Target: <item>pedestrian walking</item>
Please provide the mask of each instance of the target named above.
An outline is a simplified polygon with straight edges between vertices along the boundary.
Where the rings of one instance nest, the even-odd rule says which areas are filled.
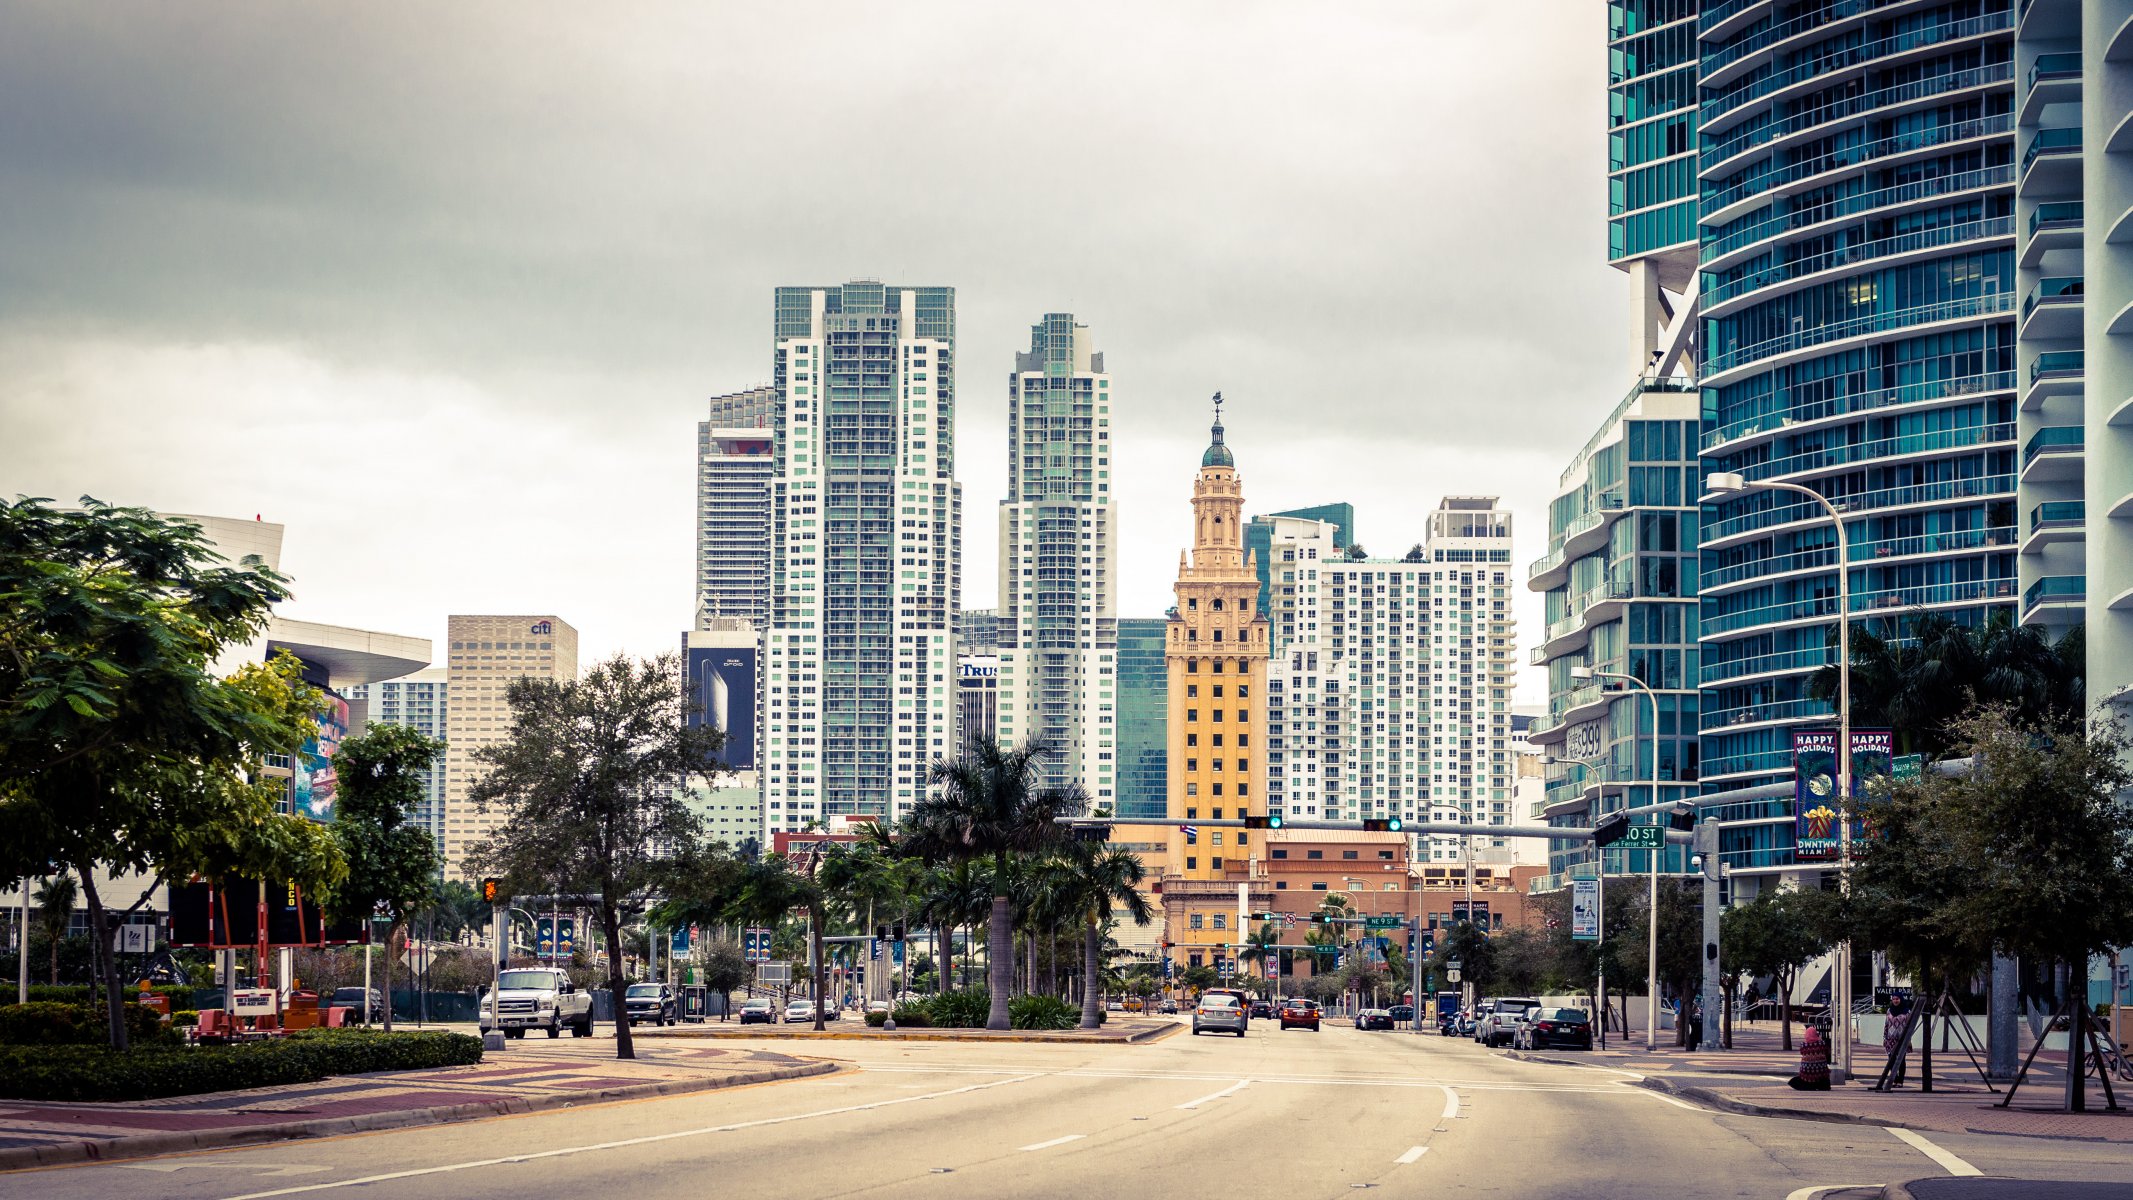
[[[1699,997],[1691,1004],[1684,1003],[1684,1018],[1688,1023],[1685,1029],[1686,1046],[1687,1052],[1694,1053],[1699,1050],[1702,1037],[1703,1016],[1701,1001]]]
[[[1912,1014],[1910,1001],[1905,996],[1892,996],[1888,1008],[1883,1043],[1893,1073],[1888,1082],[1889,1087],[1900,1086],[1904,1080],[1906,1065],[1899,1057],[1907,1040]]]

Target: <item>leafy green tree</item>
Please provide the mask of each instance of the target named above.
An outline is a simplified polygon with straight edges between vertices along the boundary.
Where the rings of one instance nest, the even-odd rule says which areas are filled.
[[[1669,986],[1683,1002],[1683,1020],[1676,1021],[1676,1044],[1686,1043],[1688,999],[1695,991],[1702,971],[1701,884],[1680,880],[1661,880],[1657,892],[1659,918],[1657,972],[1659,994],[1646,997],[1649,1004],[1656,1006]],[[1651,978],[1650,935],[1651,896],[1648,889],[1637,889],[1631,932],[1622,945],[1621,964],[1625,972],[1624,991]]]
[[[1721,915],[1721,972],[1771,977],[1779,998],[1783,1049],[1792,1049],[1792,998],[1799,969],[1827,952],[1840,937],[1845,901],[1836,893],[1816,889],[1796,890],[1765,891],[1752,900],[1734,906]]]
[[[1518,995],[1539,995],[1548,979],[1551,965],[1548,946],[1540,935],[1525,929],[1512,929],[1492,936],[1488,941],[1494,986],[1501,992]]]
[[[271,606],[289,595],[284,579],[254,560],[227,567],[192,522],[84,498],[79,509],[58,509],[42,498],[21,498],[0,510],[0,697],[0,873],[13,878],[68,866],[80,882],[89,917],[92,972],[103,994],[111,1045],[128,1044],[110,940],[117,921],[147,901],[164,879],[244,870],[296,883],[314,897],[327,898],[345,869],[329,836],[308,822],[280,814],[278,790],[262,780],[265,757],[292,753],[314,732],[319,699],[290,664],[252,665],[225,680],[212,670],[219,656],[262,633]],[[146,877],[149,885],[128,908],[113,914],[96,884],[98,871]]]
[[[1087,800],[1080,786],[1052,787],[1040,784],[1037,770],[1051,753],[1035,738],[1014,749],[1004,749],[991,738],[981,738],[970,752],[955,760],[937,760],[930,771],[936,792],[913,809],[911,829],[923,857],[958,862],[991,859],[994,881],[988,942],[991,1006],[986,1028],[1006,1030],[1012,1026],[1008,1007],[1013,968],[1013,915],[1008,888],[1010,858],[1052,846],[1059,838],[1057,818],[1082,814]]]
[[[444,752],[444,743],[405,725],[381,724],[342,742],[334,760],[341,793],[333,830],[349,872],[335,899],[335,910],[344,917],[366,920],[375,913],[387,917],[387,947],[392,946],[412,914],[431,900],[441,863],[431,833],[411,821],[413,811],[424,798],[424,771]],[[392,986],[392,954],[385,955],[383,987],[389,996]],[[393,1027],[390,1004],[383,1020],[387,1032]]]
[[[1217,986],[1220,981],[1219,975],[1212,967],[1202,964],[1185,968],[1179,976],[1179,981],[1187,988],[1197,992]]]
[[[753,964],[747,961],[742,947],[729,939],[704,939],[693,951],[692,962],[699,972],[704,986],[722,997],[722,1015],[731,1008],[730,996],[734,990],[747,984],[754,976]]]
[[[824,1030],[824,958],[821,941],[828,918],[828,898],[822,884],[815,878],[812,861],[802,863],[774,854],[743,865],[729,913],[734,920],[789,929],[788,915],[803,908],[808,915],[808,934],[811,951],[802,965],[810,965],[811,990],[815,1000],[815,1027],[818,1032]],[[782,937],[774,939],[774,952],[792,953],[799,947],[781,943]]]
[[[1271,921],[1259,925],[1246,934],[1238,954],[1239,963],[1264,967],[1266,976],[1273,977],[1278,975],[1279,955],[1278,946],[1281,935],[1281,927]]]
[[[489,906],[483,903],[473,887],[463,880],[450,879],[435,881],[425,915],[434,933],[449,941],[459,941],[471,931],[479,930],[489,918]]]
[[[41,885],[35,894],[38,911],[38,924],[50,947],[50,984],[59,984],[59,951],[61,943],[69,934],[78,891],[72,875],[61,873]]]
[[[479,872],[504,877],[514,891],[573,890],[596,896],[596,918],[610,950],[608,986],[618,1005],[625,993],[622,926],[623,910],[667,881],[675,858],[686,858],[701,839],[701,823],[681,797],[693,777],[712,782],[723,737],[715,727],[687,725],[678,657],[670,654],[642,661],[618,654],[571,681],[518,677],[506,689],[513,723],[508,741],[476,750],[476,761],[487,770],[469,790],[479,812],[499,812],[504,820],[468,856]],[[617,1058],[635,1057],[628,1022],[617,1021]]]

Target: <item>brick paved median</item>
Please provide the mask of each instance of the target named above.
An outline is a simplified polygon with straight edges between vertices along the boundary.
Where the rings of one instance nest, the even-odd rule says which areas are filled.
[[[831,1072],[835,1064],[756,1049],[667,1040],[637,1042],[637,1060],[617,1061],[612,1040],[518,1041],[473,1066],[334,1077],[317,1082],[122,1103],[50,1103],[0,1099],[0,1170],[94,1159],[119,1158],[534,1111],[612,1099],[705,1090]]]

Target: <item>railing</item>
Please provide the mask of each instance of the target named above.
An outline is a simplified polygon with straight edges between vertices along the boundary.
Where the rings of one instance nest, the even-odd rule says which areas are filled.
[[[2016,488],[2016,477],[2010,474],[1962,478],[1869,491],[1836,498],[1837,506],[1849,517],[1883,509],[1964,499],[2013,494]],[[1826,513],[1818,503],[1804,502],[1781,502],[1766,508],[1707,525],[1702,534],[1706,544],[1744,533],[1801,521],[1826,519]]]
[[[1875,541],[1848,543],[1849,561],[1855,564],[1870,563],[1900,557],[1954,553],[2014,545],[2016,530],[2004,527],[1948,531]],[[1750,560],[1726,568],[1701,572],[1700,587],[1709,590],[1755,579],[1774,577],[1799,571],[1831,569],[1835,564],[1835,547],[1829,546]]]
[[[2047,374],[2081,374],[2085,367],[2084,351],[2075,350],[2040,353],[2033,362],[2029,380],[2034,384]]]
[[[2040,455],[2048,453],[2082,449],[2085,444],[2085,427],[2077,425],[2044,427],[2037,430],[2024,446],[2022,462],[2025,468]]]
[[[2073,527],[2085,524],[2085,501],[2059,501],[2041,503],[2032,509],[2030,516],[2030,528],[2033,533],[2041,529],[2051,527]]]
[[[2048,153],[2078,153],[2082,147],[2082,127],[2041,129],[2030,140],[2021,159],[2020,170],[2025,173],[2036,157]]]
[[[1777,23],[1703,56],[1700,71],[1706,76],[1722,70],[1743,58],[1794,36],[1898,0],[1847,0],[1812,11],[1788,21]]]
[[[1836,171],[1860,167],[1883,158],[1970,139],[2012,132],[2015,117],[2010,113],[1930,127],[1884,138],[1811,159],[1794,162],[1773,170],[1761,171],[1750,178],[1703,195],[1700,199],[1704,213],[1713,212],[1757,194]]]
[[[2027,229],[2033,238],[2042,227],[2080,227],[2084,219],[2084,204],[2079,201],[2040,203],[2031,213]]]
[[[1959,427],[1874,441],[1829,446],[1781,458],[1766,460],[1744,469],[1749,478],[1760,480],[1908,454],[1926,453],[1968,448],[2000,442],[2013,442],[2018,428],[2010,423]]]
[[[1699,16],[1699,28],[1706,28],[1717,25],[1744,9],[1754,4],[1766,2],[1764,0],[1721,0],[1721,2],[1702,6]]]
[[[1920,250],[1991,237],[2010,237],[2015,233],[2013,217],[1996,218],[1919,230],[1893,237],[1849,245],[1729,279],[1703,291],[1702,304],[1705,314],[1721,303],[1780,282],[1848,265]]]
[[[1907,384],[1861,392],[1844,393],[1747,418],[1707,430],[1702,436],[1701,447],[1705,452],[1725,442],[1793,424],[1912,403],[2011,390],[2018,385],[2014,371],[2000,371],[1946,379]]]
[[[1721,355],[1714,355],[1706,365],[1705,378],[1776,355],[1849,338],[1920,324],[2002,314],[2012,310],[2015,302],[2010,292],[1996,292],[1974,297],[1945,301],[1883,313],[1868,313],[1847,320],[1823,323],[1800,329],[1741,348],[1736,346]]]
[[[1869,113],[1876,109],[1934,95],[2013,80],[2012,62],[2003,62],[1965,70],[1953,71],[1866,93],[1852,95],[1819,108],[1792,113],[1783,119],[1761,125],[1749,124],[1724,141],[1716,143],[1699,154],[1699,171],[1708,171],[1719,164],[1758,145],[1817,126]]]
[[[2045,602],[2067,604],[2084,602],[2086,597],[2085,576],[2053,576],[2040,578],[2024,591],[2022,598],[2022,608],[2025,612]]]
[[[2039,82],[2063,79],[2077,79],[2081,76],[2083,67],[2081,54],[2077,52],[2039,54],[2027,76],[2027,85],[2032,91]]]
[[[2010,579],[1991,579],[1851,593],[1849,610],[1855,614],[1930,605],[1967,603],[2014,598],[2016,583]],[[1703,617],[1698,628],[1704,637],[1763,625],[1831,617],[1838,611],[1835,594]]]
[[[1559,476],[1559,486],[1565,483],[1584,464],[1599,445],[1604,441],[1627,410],[1639,397],[1648,392],[1677,393],[1698,391],[1698,385],[1695,381],[1677,376],[1657,376],[1645,375],[1637,380]]]
[[[1699,254],[1699,262],[1707,262],[1758,241],[1865,212],[1976,189],[2013,184],[2017,175],[2011,163],[1992,167],[1916,181],[1845,197],[1830,205],[1792,211],[1731,232],[1705,242]]]
[[[2029,295],[2024,300],[2021,310],[2021,317],[2025,320],[2040,303],[2079,299],[2083,294],[2084,277],[2047,277],[2041,279]]]
[[[1831,705],[1826,701],[1815,699],[1797,699],[1788,701],[1770,701],[1723,709],[1704,710],[1700,714],[1699,729],[1704,730],[1721,729],[1747,723],[1801,719],[1823,715],[1831,711]]]
[[[1719,662],[1704,661],[1700,670],[1700,684],[1704,686],[1749,675],[1820,668],[1834,662],[1834,650],[1825,647],[1775,653]]]
[[[1996,12],[1922,28],[1871,43],[1864,43],[1799,63],[1787,69],[1743,83],[1706,101],[1699,109],[1699,124],[1711,124],[1719,117],[1791,85],[1849,66],[1933,44],[2010,28],[2015,21],[2010,13]],[[1700,69],[1700,77],[1708,77],[1731,63],[1717,61],[1722,54],[1705,56]],[[1851,14],[1827,10],[1838,17]]]

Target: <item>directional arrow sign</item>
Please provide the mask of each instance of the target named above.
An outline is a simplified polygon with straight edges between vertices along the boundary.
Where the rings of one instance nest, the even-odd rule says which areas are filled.
[[[1405,918],[1395,915],[1383,915],[1366,917],[1365,926],[1370,929],[1393,929],[1405,924]]]
[[[1623,833],[1616,845],[1623,848],[1638,849],[1658,849],[1664,845],[1664,827],[1656,825],[1629,826]]]

